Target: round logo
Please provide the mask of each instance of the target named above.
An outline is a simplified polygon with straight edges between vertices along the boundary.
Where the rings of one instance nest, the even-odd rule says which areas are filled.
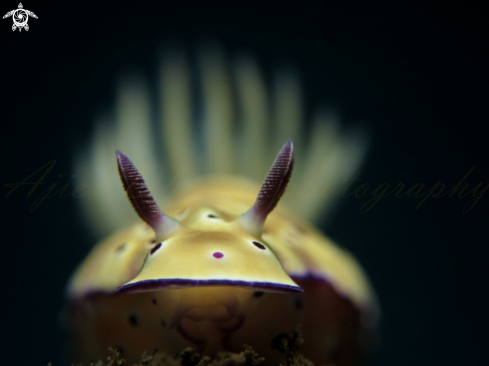
[[[23,9],[16,9],[13,14],[12,16],[14,24],[18,27],[20,28],[25,26],[27,24],[28,20],[28,16],[27,12]]]

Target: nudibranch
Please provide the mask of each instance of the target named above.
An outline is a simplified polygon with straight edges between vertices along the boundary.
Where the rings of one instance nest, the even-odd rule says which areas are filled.
[[[152,291],[170,288],[185,288],[215,286],[241,287],[263,291],[286,292],[298,292],[302,291],[284,271],[280,262],[271,249],[260,242],[264,221],[279,201],[291,176],[294,155],[293,142],[289,141],[281,150],[262,186],[254,205],[242,215],[230,221],[230,213],[223,214],[226,220],[215,214],[211,207],[203,205],[188,209],[184,217],[179,220],[169,217],[159,209],[139,173],[127,156],[117,151],[118,166],[123,185],[134,208],[142,220],[146,222],[155,233],[156,246],[152,248],[137,276],[117,290],[131,292]],[[196,298],[192,302],[181,298],[170,323],[170,328],[176,327],[191,308],[191,313],[205,313],[198,304],[203,300]],[[220,296],[228,313],[222,315],[227,322],[230,315],[238,316],[239,301],[231,291],[223,291],[231,296]],[[209,320],[205,317],[196,320]],[[210,348],[218,349],[219,345]]]
[[[294,160],[294,144],[291,140],[283,146],[259,190],[258,196],[253,200],[254,190],[238,182],[211,180],[177,198],[165,213],[158,207],[142,177],[130,159],[121,152],[117,152],[118,167],[123,186],[134,209],[145,224],[140,223],[115,235],[95,248],[74,276],[70,285],[71,296],[81,300],[71,311],[77,319],[79,332],[77,343],[84,356],[100,357],[108,345],[120,348],[129,360],[136,360],[144,350],[157,349],[173,354],[187,346],[194,346],[209,356],[220,350],[239,351],[244,344],[250,345],[272,364],[280,361],[280,353],[270,347],[271,338],[280,332],[290,331],[300,322],[307,342],[304,347],[305,356],[318,363],[348,364],[357,357],[373,308],[371,293],[362,273],[352,258],[311,227],[284,210],[273,211],[284,191],[291,176]],[[229,186],[236,185],[233,194],[223,196],[219,187]]]
[[[305,342],[300,352],[316,364],[353,365],[369,346],[378,318],[378,307],[375,295],[364,272],[353,256],[315,228],[308,220],[316,216],[321,204],[311,196],[296,196],[295,205],[278,204],[291,177],[295,156],[295,143],[291,139],[282,147],[268,172],[258,167],[273,162],[264,144],[252,144],[260,141],[265,125],[256,123],[266,119],[255,96],[264,95],[252,64],[242,64],[237,70],[242,110],[246,118],[244,140],[249,155],[243,153],[241,174],[253,165],[248,177],[264,179],[262,185],[242,175],[228,174],[232,170],[232,154],[237,150],[228,128],[227,93],[219,57],[210,58],[202,65],[206,115],[207,156],[201,161],[210,162],[207,174],[189,176],[184,186],[168,201],[158,204],[149,173],[140,173],[136,167],[151,162],[149,148],[151,141],[146,93],[136,85],[124,90],[119,103],[118,133],[101,127],[96,137],[92,162],[99,177],[106,176],[112,183],[101,188],[99,197],[92,196],[92,223],[109,222],[132,204],[139,220],[116,231],[96,245],[76,270],[69,282],[67,292],[68,302],[62,317],[75,362],[92,362],[106,357],[108,346],[118,348],[129,363],[137,361],[144,351],[158,351],[172,355],[190,346],[211,357],[219,351],[240,352],[246,343],[266,359],[266,365],[285,364],[284,356],[269,343],[278,333],[291,333],[300,323]],[[181,165],[195,167],[195,153],[185,153],[192,146],[187,101],[189,97],[188,88],[184,87],[187,76],[181,58],[164,61],[162,76],[163,104],[168,115],[163,130],[170,170]],[[309,180],[317,175],[319,161],[336,183],[344,179],[355,169],[359,154],[356,144],[348,144],[330,125],[319,124],[313,131],[309,159],[303,168],[299,157],[295,169],[302,169],[299,178]],[[278,91],[285,95],[277,98],[285,120],[294,116],[295,86],[287,80]],[[116,166],[129,202],[118,202],[120,184],[113,184]],[[117,159],[107,158],[106,149],[114,147]],[[284,124],[285,130],[296,131],[294,123]]]

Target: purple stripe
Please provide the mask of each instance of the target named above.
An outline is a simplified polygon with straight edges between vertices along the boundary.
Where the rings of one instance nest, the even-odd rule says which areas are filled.
[[[351,297],[347,294],[339,290],[332,282],[332,280],[323,274],[317,274],[308,272],[303,274],[289,274],[290,278],[294,281],[299,283],[303,281],[314,283],[323,283],[327,286],[329,286],[336,295],[347,302],[356,309],[359,310],[362,315],[362,317],[365,322],[364,326],[368,328],[375,327],[378,321],[381,316],[381,312],[380,308],[375,299],[374,299],[372,303],[366,304],[359,304],[355,303]]]
[[[188,279],[174,278],[172,279],[164,279],[146,280],[120,286],[117,290],[123,292],[145,291],[162,289],[165,288],[171,288],[196,286],[233,286],[250,287],[260,289],[277,290],[283,292],[303,292],[303,290],[298,286],[287,285],[268,282],[251,282],[235,280],[215,279],[217,280],[200,280]]]

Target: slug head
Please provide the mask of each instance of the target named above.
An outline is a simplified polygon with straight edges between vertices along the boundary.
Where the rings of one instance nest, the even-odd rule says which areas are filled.
[[[138,215],[152,227],[156,234],[158,243],[148,254],[141,270],[135,278],[119,288],[120,291],[135,292],[152,291],[167,288],[180,288],[202,286],[234,286],[258,289],[269,292],[302,292],[301,288],[294,283],[286,273],[271,247],[261,239],[262,228],[267,215],[273,210],[284,191],[291,174],[294,158],[293,141],[288,141],[280,151],[261,188],[256,201],[252,208],[241,216],[232,217],[209,207],[197,207],[188,210],[185,216],[178,221],[166,215],[158,208],[138,171],[129,159],[124,154],[117,152],[120,175],[129,198]]]

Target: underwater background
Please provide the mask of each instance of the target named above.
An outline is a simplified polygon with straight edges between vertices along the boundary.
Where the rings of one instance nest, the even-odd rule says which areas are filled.
[[[125,72],[136,70],[155,88],[158,50],[168,41],[181,41],[190,56],[202,40],[214,39],[229,57],[242,50],[250,52],[258,62],[265,80],[270,80],[271,71],[283,61],[294,66],[300,76],[306,117],[323,102],[337,110],[345,126],[361,125],[372,139],[359,179],[372,187],[403,182],[407,189],[424,183],[423,193],[441,181],[450,190],[465,177],[468,195],[426,199],[414,197],[386,197],[365,213],[360,212],[367,199],[352,196],[339,199],[332,215],[319,226],[334,240],[351,251],[366,270],[379,297],[382,310],[379,347],[365,363],[369,365],[474,365],[486,363],[489,320],[488,281],[487,197],[473,197],[473,189],[480,183],[476,196],[489,185],[487,135],[489,38],[487,14],[478,3],[414,1],[408,3],[316,1],[242,2],[185,1],[181,2],[145,1],[91,2],[31,1],[22,4],[39,17],[29,20],[30,31],[12,32],[12,18],[0,21],[1,181],[1,216],[0,262],[3,365],[64,365],[63,336],[58,327],[58,315],[64,303],[64,291],[68,278],[97,238],[88,230],[76,198],[55,196],[35,205],[39,195],[55,182],[58,188],[71,182],[66,194],[74,189],[72,160],[76,151],[88,143],[96,115],[114,103],[117,81]],[[55,159],[55,165],[32,194],[33,185],[15,185]],[[1,15],[17,7],[18,3],[6,1],[1,4]]]

